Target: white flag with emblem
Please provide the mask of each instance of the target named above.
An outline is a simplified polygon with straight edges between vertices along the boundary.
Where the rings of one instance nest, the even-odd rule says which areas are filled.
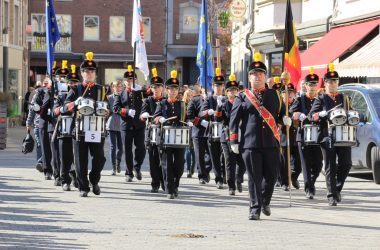
[[[134,0],[133,12],[132,35],[131,44],[132,42],[132,47],[134,47],[136,41],[136,50],[135,67],[138,67],[143,73],[145,77],[145,80],[147,80],[149,75],[149,71],[146,51],[144,38],[143,25],[141,13],[141,9],[140,0]]]

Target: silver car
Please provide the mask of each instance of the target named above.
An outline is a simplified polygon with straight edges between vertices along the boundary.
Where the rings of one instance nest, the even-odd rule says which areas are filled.
[[[376,184],[380,184],[380,84],[363,84],[354,83],[350,84],[346,84],[339,86],[339,92],[348,95],[351,99],[353,109],[359,112],[360,116],[360,122],[357,126],[357,134],[358,142],[357,146],[352,148],[352,158],[353,166],[350,172],[361,171],[368,171],[372,170],[373,178]]]

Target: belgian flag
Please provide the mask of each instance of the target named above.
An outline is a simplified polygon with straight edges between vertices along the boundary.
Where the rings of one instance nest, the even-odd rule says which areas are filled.
[[[283,65],[288,72],[290,73],[291,77],[291,81],[298,90],[298,82],[301,77],[301,66],[300,55],[298,47],[298,42],[296,34],[296,29],[294,24],[290,0],[287,0],[286,14],[285,27],[284,40],[283,38],[284,43],[283,48],[284,46],[283,57]]]

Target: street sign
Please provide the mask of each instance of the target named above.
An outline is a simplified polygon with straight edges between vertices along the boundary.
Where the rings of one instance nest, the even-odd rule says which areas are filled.
[[[246,12],[247,6],[244,0],[233,0],[230,5],[230,10],[231,18],[235,21],[241,21],[243,18]]]

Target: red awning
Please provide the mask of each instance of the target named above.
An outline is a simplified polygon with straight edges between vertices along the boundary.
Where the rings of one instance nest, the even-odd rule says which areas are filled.
[[[370,21],[334,28],[322,38],[301,54],[302,75],[301,80],[309,73],[309,67],[313,66],[315,69],[315,73],[322,79],[327,70],[327,65],[342,55],[359,42],[374,29],[378,27],[380,23],[380,19],[376,19]]]

